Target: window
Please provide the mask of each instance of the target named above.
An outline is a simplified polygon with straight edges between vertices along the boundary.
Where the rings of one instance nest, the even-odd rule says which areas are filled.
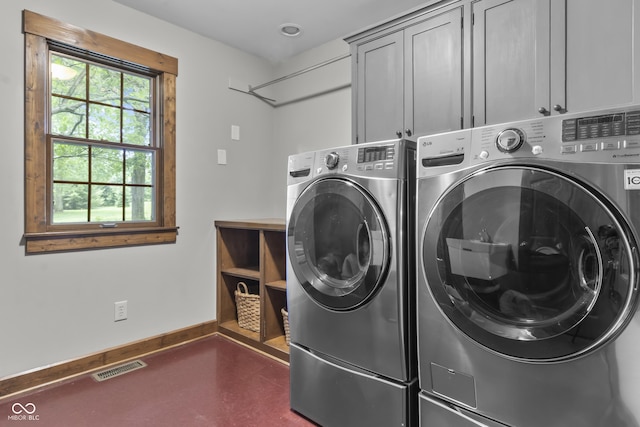
[[[153,78],[111,68],[51,52],[49,56],[50,78],[50,125],[48,145],[51,149],[52,186],[51,191],[51,224],[73,224],[100,223],[102,227],[115,225],[119,222],[155,221],[155,176],[156,152],[152,131],[154,127],[151,113]]]
[[[34,253],[175,242],[177,235],[175,220],[175,82],[177,74],[177,59],[67,24],[24,10],[25,56],[25,241],[27,253]]]

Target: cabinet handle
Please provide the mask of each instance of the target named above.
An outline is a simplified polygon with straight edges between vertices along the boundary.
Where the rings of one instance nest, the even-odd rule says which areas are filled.
[[[396,131],[396,134],[398,138],[401,138],[402,136],[402,132],[400,131]]]
[[[410,129],[406,129],[405,132],[407,136],[411,136],[412,135],[412,131]]]
[[[538,110],[539,113],[545,116],[551,115],[550,114],[550,112],[544,107],[540,107]]]
[[[566,112],[566,110],[559,104],[555,104],[553,108],[556,112],[558,112],[562,114]]]

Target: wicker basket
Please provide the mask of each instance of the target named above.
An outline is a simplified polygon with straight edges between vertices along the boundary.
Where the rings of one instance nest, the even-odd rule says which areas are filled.
[[[238,282],[235,293],[235,298],[237,313],[239,327],[253,331],[258,333],[260,326],[260,296],[255,294],[249,294],[247,286],[244,282]]]
[[[290,330],[288,312],[283,308],[282,307],[281,312],[283,317],[283,321],[285,334],[286,345],[290,345]]]

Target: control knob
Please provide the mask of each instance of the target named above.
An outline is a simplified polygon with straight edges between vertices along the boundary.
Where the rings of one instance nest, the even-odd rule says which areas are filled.
[[[339,162],[339,157],[338,153],[334,152],[331,152],[325,156],[325,165],[326,165],[328,169],[332,169],[336,168]]]
[[[525,135],[523,131],[519,129],[513,128],[503,129],[497,136],[496,139],[496,145],[499,150],[503,152],[508,153],[516,151],[522,146],[525,140]]]

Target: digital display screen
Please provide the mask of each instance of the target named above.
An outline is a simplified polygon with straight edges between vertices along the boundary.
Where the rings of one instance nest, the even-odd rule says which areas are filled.
[[[562,124],[562,138],[563,142],[567,142],[579,140],[598,139],[625,135],[628,131],[627,126],[628,124],[624,113],[616,113],[614,114],[586,117],[575,119],[564,120]]]
[[[578,120],[578,126],[593,125],[606,124],[616,122],[623,122],[623,114],[616,114],[614,115],[601,116],[597,117],[583,118]]]
[[[388,160],[393,159],[393,147],[372,147],[360,148],[358,151],[358,163],[364,163],[371,162]]]

